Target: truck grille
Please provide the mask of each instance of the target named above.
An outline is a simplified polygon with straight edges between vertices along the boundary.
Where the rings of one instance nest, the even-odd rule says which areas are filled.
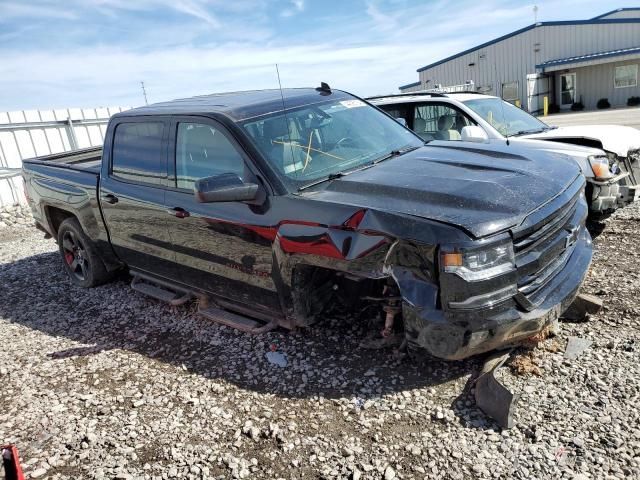
[[[580,190],[577,190],[566,204],[542,220],[519,230],[513,230],[514,248],[518,278],[517,286],[519,292],[515,298],[521,307],[528,311],[532,310],[545,300],[548,293],[544,287],[562,270],[574,250],[584,219],[584,208],[579,209]]]

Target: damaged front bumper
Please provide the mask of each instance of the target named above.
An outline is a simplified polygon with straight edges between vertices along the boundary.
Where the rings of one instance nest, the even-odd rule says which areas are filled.
[[[561,270],[544,286],[544,299],[536,303],[536,307],[529,311],[522,309],[516,300],[517,296],[507,304],[488,309],[453,313],[438,308],[420,307],[405,298],[403,305],[403,314],[408,341],[425,349],[432,355],[449,360],[457,360],[492,350],[510,346],[534,335],[555,322],[574,300],[587,273],[592,258],[592,247],[590,235],[583,226],[580,232],[573,251]]]
[[[629,172],[624,172],[609,179],[600,181],[593,179],[588,179],[591,186],[590,210],[595,213],[610,213],[633,202],[636,196],[637,186],[630,183],[631,178]]]

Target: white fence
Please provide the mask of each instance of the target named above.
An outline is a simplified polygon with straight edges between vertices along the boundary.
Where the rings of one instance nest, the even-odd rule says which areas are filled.
[[[102,145],[108,121],[113,114],[129,109],[127,107],[111,107],[107,108],[50,110],[46,111],[32,110],[0,113],[0,207],[24,203],[23,185],[20,175],[23,159],[89,147]]]

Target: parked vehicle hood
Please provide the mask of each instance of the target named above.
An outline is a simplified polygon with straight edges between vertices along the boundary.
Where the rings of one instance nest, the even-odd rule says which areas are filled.
[[[318,200],[409,215],[454,225],[463,229],[475,237],[482,237],[506,230],[520,223],[530,213],[557,196],[573,182],[580,173],[576,163],[562,157],[550,162],[546,156],[533,154],[525,156],[487,149],[471,147],[427,146],[324,184],[316,190],[306,191],[301,195]]]
[[[587,158],[594,155],[605,155],[605,152],[601,149],[573,144],[550,141],[541,140],[522,137],[510,137],[509,140],[511,145],[517,146],[523,148],[528,148],[562,154],[568,155],[572,157],[578,157]]]
[[[549,161],[570,158],[578,164],[583,174],[587,177],[593,177],[593,172],[590,166],[589,159],[590,156],[602,156],[606,155],[604,151],[600,149],[565,143],[518,137],[510,137],[507,144],[507,138],[499,139],[491,139],[486,143],[474,143],[458,141],[454,142],[436,140],[430,143],[430,145],[437,146],[446,146],[457,147],[475,146],[476,149],[482,149],[498,151],[526,156],[530,155],[534,155],[539,159],[545,158]]]
[[[560,127],[540,133],[525,135],[521,138],[551,139],[580,138],[594,140],[602,144],[602,149],[606,151],[612,152],[621,157],[627,157],[629,150],[640,149],[640,130],[628,126],[610,125],[586,125],[582,126],[572,126]]]

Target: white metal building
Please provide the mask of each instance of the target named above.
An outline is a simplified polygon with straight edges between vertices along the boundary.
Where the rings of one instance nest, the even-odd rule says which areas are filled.
[[[459,85],[472,80],[479,92],[501,96],[507,101],[518,102],[532,113],[539,113],[542,108],[542,97],[549,96],[549,102],[563,109],[581,101],[586,109],[594,109],[599,99],[606,98],[612,106],[625,105],[629,97],[640,96],[638,73],[640,61],[640,8],[625,8],[612,11],[588,20],[539,22],[418,69],[419,81],[399,87],[402,93],[434,88],[438,85]]]
[[[55,153],[102,145],[107,123],[111,116],[130,107],[110,107],[108,108],[82,109],[67,109],[42,111],[36,110],[8,112],[0,112],[0,207],[24,203],[22,181],[20,175],[23,159]]]

